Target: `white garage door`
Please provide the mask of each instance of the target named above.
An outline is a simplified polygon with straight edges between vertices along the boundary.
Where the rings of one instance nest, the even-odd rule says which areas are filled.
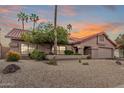
[[[113,52],[111,48],[99,48],[98,53],[99,58],[112,58],[112,54]]]

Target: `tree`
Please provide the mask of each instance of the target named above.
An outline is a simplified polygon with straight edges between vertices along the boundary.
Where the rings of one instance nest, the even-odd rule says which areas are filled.
[[[72,29],[72,25],[70,24],[69,24],[68,23],[67,28],[69,31],[69,33]]]
[[[72,25],[70,24],[68,24],[67,27],[68,31],[69,29],[68,34],[68,38],[69,40],[70,33],[72,29]]]
[[[57,44],[62,44],[63,45],[68,44],[68,33],[66,29],[61,26],[57,26],[56,30],[57,32]],[[54,31],[50,31],[46,33],[45,43],[47,43],[51,46],[50,47],[52,53],[52,47],[54,46],[55,36]]]
[[[121,47],[124,47],[124,33],[123,35],[121,34],[115,39],[117,40],[115,40],[117,44]]]
[[[26,32],[22,34],[21,38],[26,42],[30,43],[32,40],[32,36],[30,32]]]
[[[35,25],[39,19],[39,18],[40,17],[35,14],[31,14],[30,19],[33,23],[33,32],[35,29]]]
[[[33,31],[32,31],[29,33],[25,33],[22,37],[23,40],[27,42],[30,42],[36,44],[49,44],[50,45],[50,49],[52,53],[52,48],[54,45],[55,36],[54,32],[54,28],[53,24],[47,23],[41,23],[40,25],[40,29]],[[61,26],[57,26],[56,29],[57,35],[57,39],[58,37],[57,42],[58,44],[62,44],[63,45],[68,43],[68,32],[65,28]]]
[[[44,41],[42,42],[49,44],[50,46],[51,51],[52,53],[52,48],[54,45],[56,36],[55,38],[54,27],[54,25],[50,23],[40,23],[40,26],[37,27],[39,27],[39,31],[41,31],[44,35],[43,34],[44,38]],[[57,44],[63,44],[61,45],[66,44],[68,43],[68,32],[65,28],[61,26],[57,26],[56,28],[57,36]]]
[[[49,31],[53,31],[54,27],[53,24],[52,24],[49,22],[46,23],[42,22],[41,24],[40,22],[37,28],[37,31],[43,31],[41,32],[46,31],[44,32]]]
[[[21,12],[17,14],[18,20],[19,21],[23,22],[22,23],[22,28],[24,31],[25,22],[28,22],[28,15],[23,12]]]
[[[36,49],[38,49],[38,44],[41,44],[45,42],[44,37],[45,37],[45,33],[44,33],[40,31],[34,30],[36,31],[32,31],[28,32],[22,34],[21,39],[25,41],[25,42],[32,43],[36,44]]]

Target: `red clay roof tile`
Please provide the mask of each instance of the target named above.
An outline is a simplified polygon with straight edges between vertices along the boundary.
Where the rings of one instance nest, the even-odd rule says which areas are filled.
[[[4,37],[15,39],[21,39],[21,35],[26,32],[30,32],[27,30],[25,30],[14,28]]]

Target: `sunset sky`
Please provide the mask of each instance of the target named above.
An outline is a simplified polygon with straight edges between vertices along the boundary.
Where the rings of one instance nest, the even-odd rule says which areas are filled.
[[[83,6],[76,5],[74,6],[58,6],[58,25],[62,25],[62,26],[66,27],[67,24],[72,24],[73,31],[81,31],[88,30],[92,32],[93,31],[99,31],[97,32],[105,31],[112,40],[114,40],[120,33],[124,33],[123,28],[124,30],[124,6],[99,6],[93,5],[87,6],[81,5]],[[12,6],[0,6],[0,25],[2,36],[1,38],[2,44],[6,46],[9,42],[8,39],[6,39],[4,38],[5,34],[9,32],[11,29],[16,28],[21,28],[21,22],[18,22],[17,19],[17,12],[18,14],[21,10],[22,11],[28,14],[34,13],[38,15],[40,19],[38,23],[37,24],[41,22],[49,22],[53,23],[54,16],[54,6],[35,5],[29,6],[14,6],[10,5]],[[32,25],[32,23],[30,22],[25,24],[26,28],[27,29],[31,29]]]

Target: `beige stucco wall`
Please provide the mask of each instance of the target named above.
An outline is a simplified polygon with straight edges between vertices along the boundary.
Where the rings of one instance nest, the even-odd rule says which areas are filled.
[[[36,48],[37,45],[35,44],[28,43],[23,41],[13,40],[11,40],[10,46],[10,50],[11,50],[21,53],[21,46],[22,42],[24,44],[29,44],[34,47]],[[38,50],[43,51],[41,52],[49,53],[50,51],[50,46],[47,44],[41,44],[43,45],[38,45]]]
[[[10,44],[9,42],[10,50],[15,51],[20,53],[20,49],[18,48],[20,48],[19,44],[20,46],[20,42],[15,40],[11,40]]]
[[[91,54],[92,58],[100,58],[99,54],[99,50],[102,49],[99,47],[112,48],[114,51],[115,48],[113,44],[108,41],[109,40],[104,37],[104,42],[102,43],[97,40],[99,40],[97,36],[92,38],[91,38],[79,44],[75,44],[74,46],[77,46],[79,50],[79,53],[82,54],[83,54],[83,50],[85,46],[91,46],[92,50],[92,56]],[[106,55],[106,51],[101,52],[104,54],[102,55]],[[113,55],[114,57],[114,52]],[[97,41],[98,41],[98,42],[97,43]]]
[[[10,49],[9,47],[4,47],[2,46],[1,50],[2,48],[1,52],[2,52],[1,58],[5,58],[6,56],[6,55]]]
[[[115,48],[112,43],[109,42],[105,37],[104,42],[105,43],[97,42],[98,41],[98,37],[97,36],[92,38],[91,38],[81,43],[72,45],[66,45],[66,49],[69,50],[73,50],[74,52],[74,48],[75,46],[78,47],[79,50],[77,51],[81,54],[83,54],[84,51],[83,50],[85,46],[90,46],[91,48],[91,55],[92,53],[91,57],[94,58],[99,58],[100,57],[99,54],[99,49],[100,51],[101,47],[106,48],[110,48],[114,50],[114,48],[115,50]],[[28,44],[26,42],[14,40],[11,40],[10,47],[10,49],[18,52],[21,53],[21,44],[23,43]],[[47,44],[48,45],[45,44],[41,44],[43,45],[38,45],[38,49],[48,54],[49,54],[50,50],[50,46]],[[102,54],[106,56],[106,51],[103,51]],[[36,47],[35,43],[34,45],[33,43],[32,46]],[[113,50],[113,55],[114,53],[114,52]]]

